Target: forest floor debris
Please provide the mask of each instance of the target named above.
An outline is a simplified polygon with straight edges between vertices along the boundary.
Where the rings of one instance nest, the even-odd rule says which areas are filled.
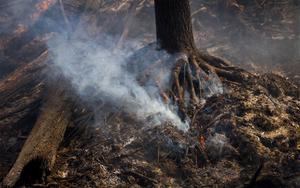
[[[168,186],[175,187],[210,187],[217,185],[224,187],[264,186],[275,187],[299,187],[300,179],[300,115],[299,88],[299,60],[285,56],[281,58],[276,56],[276,62],[280,62],[289,79],[276,74],[264,74],[244,85],[228,82],[224,83],[226,90],[224,94],[208,98],[203,106],[195,109],[190,131],[183,133],[167,123],[161,126],[151,127],[133,119],[131,115],[118,112],[98,111],[105,117],[102,123],[92,125],[93,117],[86,107],[79,106],[74,110],[73,124],[68,127],[64,140],[59,149],[54,169],[44,182],[35,182],[32,187],[113,187],[117,186],[148,187]],[[4,178],[12,166],[36,119],[42,103],[41,97],[44,93],[44,81],[38,72],[45,66],[41,62],[46,49],[45,41],[51,36],[46,26],[37,20],[26,30],[20,28],[20,34],[16,35],[11,18],[4,10],[0,15],[2,26],[9,30],[0,35],[1,82],[0,87],[1,106],[0,123],[0,182]],[[240,45],[235,46],[230,37],[218,42],[218,32],[209,32],[218,28],[219,33],[225,33],[234,26],[221,24],[222,20],[217,21],[219,28],[211,25],[216,16],[210,6],[204,5],[196,15],[201,21],[195,21],[196,38],[200,44],[217,54],[245,67],[252,66],[260,72],[264,72],[260,66],[262,58],[255,51],[245,55],[240,53],[239,46],[248,46],[241,41]],[[92,14],[80,19],[92,23],[89,28],[92,34],[111,33],[117,36],[123,25],[115,18],[125,17],[127,0],[116,7],[113,3],[103,9],[110,19],[106,19],[93,9],[96,5],[84,8]],[[127,38],[143,38],[143,44],[154,38],[149,23],[138,19],[150,18],[151,3],[146,2],[138,6],[142,9],[133,21],[141,24],[141,28],[135,28]],[[75,0],[65,2],[66,14],[70,15],[79,9],[83,9],[82,4]],[[289,40],[277,46],[289,46]],[[208,24],[204,21],[203,16],[212,22]],[[291,84],[290,80],[294,81],[297,85]],[[274,62],[263,62],[268,65]],[[110,12],[116,13],[114,18]],[[103,110],[110,107],[102,106]],[[100,22],[101,27],[94,22]],[[237,33],[232,30],[232,36]],[[128,28],[131,32],[134,28]],[[277,44],[277,40],[271,40]]]

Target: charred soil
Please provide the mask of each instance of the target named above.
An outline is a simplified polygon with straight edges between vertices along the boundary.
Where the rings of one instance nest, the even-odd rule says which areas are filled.
[[[142,121],[138,121],[129,113],[110,109],[110,105],[99,101],[98,113],[103,116],[95,125],[95,117],[91,106],[75,94],[66,80],[60,81],[63,87],[54,87],[51,83],[59,81],[50,79],[45,74],[51,66],[51,57],[47,50],[46,41],[51,38],[54,31],[49,31],[47,27],[39,22],[47,13],[47,17],[57,15],[50,11],[57,11],[62,18],[61,5],[55,1],[45,1],[45,8],[37,10],[41,17],[31,21],[25,28],[16,30],[13,26],[7,27],[7,32],[0,35],[0,60],[5,68],[1,76],[0,85],[0,179],[7,186],[46,187],[194,187],[300,187],[300,88],[284,76],[272,73],[264,74],[251,73],[238,68],[219,58],[197,51],[179,55],[173,68],[173,81],[169,91],[162,90],[162,96],[167,92],[167,98],[177,102],[190,121],[190,130],[186,132],[180,131],[169,123],[153,127]],[[92,5],[88,3],[84,4],[77,1],[64,1],[66,14],[70,17],[75,11],[84,10],[87,14],[75,19],[80,23],[94,22],[88,29],[95,31],[90,33],[101,32],[107,28],[96,23],[95,12],[91,7],[101,6],[96,3]],[[201,97],[204,88],[197,87],[200,77],[208,82],[215,73],[222,84],[223,92]],[[137,56],[132,56],[133,66],[140,61],[141,53],[145,58],[154,50],[151,45],[136,52]],[[187,89],[191,100],[198,105],[185,106],[185,92],[182,88]],[[9,16],[1,14],[2,22],[8,24]],[[117,10],[109,4],[104,4],[107,9]],[[142,85],[146,73],[138,78]],[[205,102],[196,102],[203,98]],[[51,129],[39,129],[44,126]],[[69,25],[65,20],[62,24]],[[4,5],[9,5],[8,0]]]

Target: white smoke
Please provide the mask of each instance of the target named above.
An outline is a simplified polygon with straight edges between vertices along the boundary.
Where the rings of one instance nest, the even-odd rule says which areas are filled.
[[[226,136],[225,134],[215,133],[211,135],[210,135],[207,140],[206,143],[206,150],[207,154],[211,160],[216,160],[221,159],[225,157],[236,156],[238,155],[238,151],[230,144],[230,140]]]
[[[166,122],[170,122],[179,129],[185,131],[189,129],[188,123],[184,123],[177,115],[175,108],[162,102],[161,98],[159,94],[159,89],[149,82],[145,86],[141,86],[135,78],[140,73],[125,69],[130,61],[125,61],[134,51],[131,47],[136,44],[134,42],[124,45],[126,48],[115,51],[111,50],[111,44],[112,38],[108,37],[101,44],[97,44],[91,41],[69,40],[59,37],[49,42],[48,46],[53,55],[54,63],[54,67],[59,69],[64,76],[68,78],[79,95],[86,99],[100,99],[124,110],[124,112],[132,114],[139,120],[151,120],[150,124],[158,125]],[[166,52],[157,52],[156,56],[159,58],[171,58]],[[141,65],[155,63],[150,61],[154,58],[138,57],[144,61]],[[169,79],[169,74],[167,73],[162,75],[163,84],[168,82],[164,81]],[[152,54],[155,56],[155,49]],[[152,70],[152,75],[156,72]]]

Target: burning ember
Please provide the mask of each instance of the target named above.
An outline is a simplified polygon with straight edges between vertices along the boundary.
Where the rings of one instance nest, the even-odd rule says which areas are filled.
[[[37,21],[38,19],[41,15],[43,13],[46,11],[58,1],[55,0],[46,0],[42,1],[36,4],[35,7],[37,9],[37,13],[36,11],[35,13],[31,15],[31,19],[34,21]]]
[[[199,136],[198,139],[201,149],[204,150],[205,148],[205,144],[206,140],[204,136]]]
[[[18,25],[15,31],[13,32],[17,35],[19,35],[27,31],[28,29],[25,25],[21,24],[18,24]]]

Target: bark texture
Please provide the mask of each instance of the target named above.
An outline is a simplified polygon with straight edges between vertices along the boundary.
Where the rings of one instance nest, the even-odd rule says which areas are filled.
[[[71,115],[71,109],[69,104],[66,98],[66,94],[63,88],[55,88],[53,85],[49,90],[48,97],[46,97],[46,101],[40,115],[24,145],[17,159],[12,168],[6,177],[3,182],[4,186],[9,187],[15,186],[18,181],[23,181],[27,183],[33,183],[29,181],[33,178],[42,178],[43,173],[51,170],[54,164],[57,150],[59,145],[63,138],[66,128],[70,121]],[[41,177],[31,177],[37,172],[41,172],[35,175]]]
[[[183,52],[195,49],[195,45],[194,40],[192,28],[191,18],[191,14],[189,0],[155,0],[155,11],[156,21],[157,41],[160,47],[166,50],[171,53]]]

